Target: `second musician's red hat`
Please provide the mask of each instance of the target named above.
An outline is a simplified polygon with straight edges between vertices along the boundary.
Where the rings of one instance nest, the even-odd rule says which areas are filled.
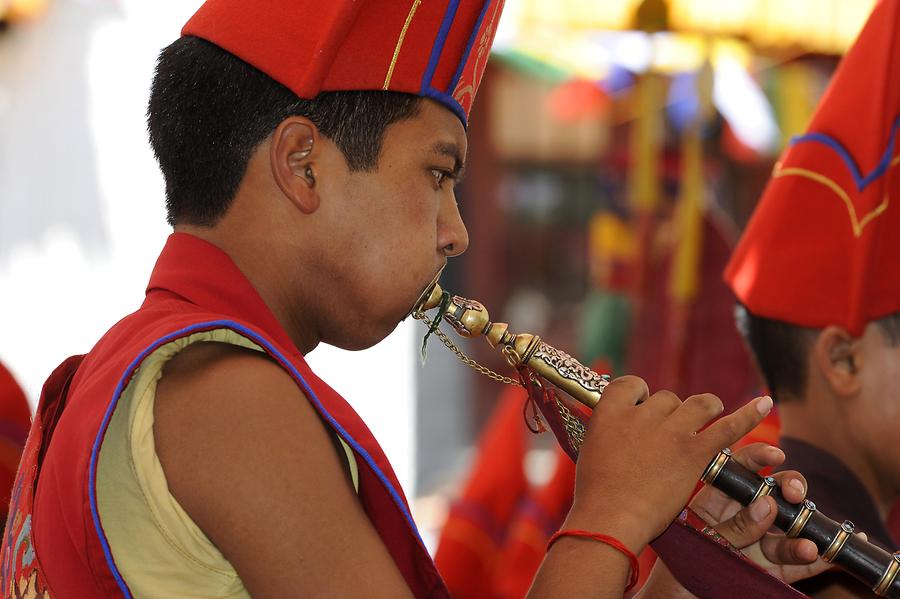
[[[505,0],[252,0],[208,0],[185,26],[181,34],[199,37],[215,44],[267,74],[303,98],[312,99],[322,91],[381,90],[404,92],[432,98],[453,111],[465,125],[486,64]]]
[[[839,66],[814,115],[807,134],[793,139],[783,154],[725,272],[725,279],[741,302],[755,315],[812,328],[839,325],[858,337],[869,321],[900,311],[900,150],[897,139],[900,117],[900,0],[882,0],[875,8],[858,39]]]

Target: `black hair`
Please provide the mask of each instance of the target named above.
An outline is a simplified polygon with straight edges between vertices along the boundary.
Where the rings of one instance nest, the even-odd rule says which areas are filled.
[[[893,346],[900,345],[900,312],[897,312],[882,318],[876,321],[880,326],[888,341]]]
[[[737,326],[747,342],[765,380],[769,391],[773,396],[780,391],[785,391],[798,398],[804,393],[806,384],[808,351],[816,330],[780,321],[757,316],[749,311],[741,303],[735,307]]]
[[[797,398],[801,398],[806,388],[808,352],[819,329],[803,327],[785,322],[766,318],[752,314],[743,304],[737,303],[735,310],[737,326],[747,342],[765,379],[769,392],[775,394],[782,390]],[[891,345],[900,345],[900,311],[875,321],[881,328]]]
[[[292,116],[304,116],[316,124],[322,134],[333,141],[342,152],[350,169],[356,171],[371,171],[377,167],[385,132],[390,124],[418,114],[420,98],[410,94],[382,91],[347,91],[322,93],[313,99],[302,99],[264,73],[215,45],[199,38],[187,36],[180,38],[161,52],[152,85],[147,115],[150,142],[165,179],[167,218],[170,224],[213,225],[226,212],[245,174],[249,159],[259,144],[269,137],[283,120]]]

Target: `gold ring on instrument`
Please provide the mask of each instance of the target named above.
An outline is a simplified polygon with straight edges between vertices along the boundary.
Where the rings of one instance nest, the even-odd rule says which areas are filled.
[[[520,357],[516,351],[513,347],[508,345],[504,345],[501,351],[509,365],[514,368],[518,366],[522,361]]]
[[[815,504],[806,498],[801,506],[802,507],[786,532],[786,536],[792,538],[798,537],[813,513],[817,509]]]
[[[539,336],[535,335],[530,342],[526,348],[520,361],[520,363],[527,363],[534,355],[541,345],[542,341]]]
[[[892,560],[885,570],[880,580],[873,588],[874,594],[881,596],[885,596],[893,583],[900,569],[900,552],[895,552],[892,556]]]
[[[706,484],[711,485],[715,480],[725,465],[730,459],[732,455],[732,452],[730,448],[724,448],[708,466],[701,478],[701,481]]]
[[[763,478],[755,494],[749,503],[751,504],[759,498],[769,495],[772,491],[772,490],[776,488],[777,484],[774,478],[769,476]]]
[[[834,560],[851,534],[853,533],[855,526],[851,521],[846,520],[841,524],[840,528],[822,555],[822,558],[826,561],[830,563]]]

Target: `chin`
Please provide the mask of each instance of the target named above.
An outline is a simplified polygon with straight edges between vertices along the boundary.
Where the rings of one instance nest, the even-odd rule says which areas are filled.
[[[363,331],[359,329],[354,330],[351,334],[344,337],[339,340],[326,342],[339,348],[349,351],[359,351],[367,349],[381,342],[393,332],[399,323],[399,321],[395,321],[390,326],[373,326],[369,331]]]

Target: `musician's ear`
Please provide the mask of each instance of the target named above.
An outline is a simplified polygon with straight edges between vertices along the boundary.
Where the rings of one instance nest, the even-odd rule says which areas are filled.
[[[857,394],[861,387],[861,378],[859,374],[859,366],[861,346],[860,340],[855,338],[842,328],[837,326],[828,326],[819,333],[813,342],[811,360],[827,384],[836,395],[844,397],[849,397]]]
[[[320,135],[317,126],[305,117],[293,116],[284,120],[276,129],[272,136],[270,147],[270,164],[275,181],[285,197],[301,211],[308,214],[313,212],[319,207],[319,199],[316,181],[320,143]]]

